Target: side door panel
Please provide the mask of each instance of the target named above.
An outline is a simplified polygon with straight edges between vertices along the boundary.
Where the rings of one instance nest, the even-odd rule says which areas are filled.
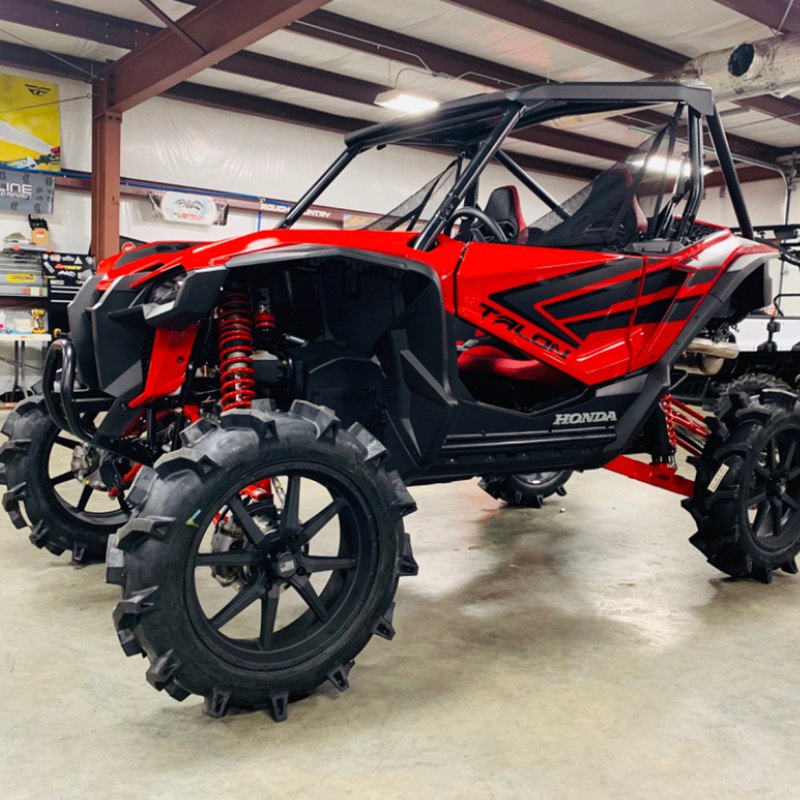
[[[603,382],[626,373],[632,356],[629,341],[629,325],[639,294],[644,262],[642,258],[615,254],[509,245],[471,243],[456,275],[456,303],[458,316],[524,352],[588,384]]]
[[[513,346],[588,385],[606,382],[655,363],[671,344],[714,284],[731,243],[717,247],[707,240],[668,257],[658,257],[496,244],[470,243],[456,276],[456,306],[458,316]],[[713,258],[704,258],[705,252],[716,251]]]

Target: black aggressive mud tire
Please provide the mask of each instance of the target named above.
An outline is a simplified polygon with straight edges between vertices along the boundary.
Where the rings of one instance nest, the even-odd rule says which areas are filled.
[[[709,420],[712,433],[701,456],[689,458],[697,469],[694,494],[682,504],[694,517],[698,530],[690,540],[717,569],[735,578],[751,577],[766,583],[771,582],[775,570],[780,569],[793,574],[797,572],[795,558],[800,550],[800,404],[795,393],[778,389],[766,389],[755,398],[744,392],[730,394],[717,416]]]
[[[791,388],[787,382],[772,374],[760,372],[742,374],[732,381],[720,387],[719,397],[714,405],[714,413],[722,412],[726,407],[726,395],[743,392],[749,396],[756,397],[765,389],[778,389],[791,391]]]
[[[48,417],[42,397],[33,397],[21,401],[6,419],[1,431],[10,439],[0,449],[0,482],[8,487],[2,498],[2,503],[15,527],[22,529],[29,526],[32,530],[29,538],[33,544],[56,555],[69,551],[74,561],[81,563],[102,560],[105,556],[107,538],[127,520],[128,515],[121,511],[100,513],[82,512],[60,501],[49,479],[49,455],[55,441],[62,433]]]
[[[403,534],[402,516],[414,510],[414,503],[397,475],[384,469],[385,448],[359,425],[343,430],[332,411],[297,400],[287,414],[258,402],[255,409],[224,412],[218,424],[203,419],[182,433],[184,447],[161,458],[153,469],[143,468],[128,497],[138,512],[119,533],[119,547],[124,553],[123,598],[113,614],[119,640],[127,656],[142,653],[150,659],[147,680],[179,701],[193,693],[205,697],[205,712],[217,718],[231,708],[268,710],[276,721],[285,719],[288,701],[306,696],[328,679],[341,692],[349,686],[347,676],[355,658],[375,633],[388,639],[394,635],[391,618],[398,576],[417,573],[407,535]],[[259,637],[252,640],[227,639],[199,609],[195,569],[205,570],[198,553],[204,533],[215,513],[247,486],[267,475],[291,474],[327,475],[348,499],[343,513],[351,520],[362,519],[366,524],[351,522],[359,546],[342,584],[360,588],[326,597],[327,588],[319,594],[328,605],[329,617],[316,619],[312,605],[310,633],[299,633],[315,646],[287,645],[280,630],[264,645]],[[257,594],[264,615],[270,591],[288,590],[274,571]],[[239,589],[239,593],[257,586],[257,576]],[[277,568],[274,559],[270,566],[253,567],[253,572]],[[261,552],[250,542],[253,555]]]
[[[568,470],[503,476],[486,476],[480,480],[480,487],[493,497],[504,501],[508,506],[538,508],[542,507],[544,499],[555,494],[562,496],[567,495],[564,485],[572,475],[572,471]]]

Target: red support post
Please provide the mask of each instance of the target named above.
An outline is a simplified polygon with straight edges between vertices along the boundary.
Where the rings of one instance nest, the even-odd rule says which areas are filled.
[[[91,238],[91,251],[98,260],[119,252],[120,220],[120,196],[121,192],[120,175],[121,145],[121,113],[107,111],[107,84],[103,79],[94,82],[92,109]]]

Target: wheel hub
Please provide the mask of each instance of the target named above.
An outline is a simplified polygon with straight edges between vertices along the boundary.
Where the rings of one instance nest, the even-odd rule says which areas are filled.
[[[250,509],[255,523],[264,536],[259,546],[255,548],[256,562],[249,566],[238,566],[228,567],[216,566],[211,569],[216,581],[225,586],[236,584],[243,587],[254,575],[267,575],[272,578],[284,578],[283,572],[278,571],[276,565],[283,552],[277,557],[274,552],[276,545],[274,538],[276,529],[275,508],[271,501],[253,504]],[[234,518],[229,515],[218,519],[211,541],[213,553],[252,551],[252,546],[248,547],[247,540],[241,527]],[[296,573],[296,563],[290,568],[285,558],[286,563],[284,569],[287,579]],[[291,552],[287,555],[293,559]]]
[[[298,566],[295,556],[290,551],[284,551],[271,559],[271,571],[274,576],[285,580],[291,578],[297,572]]]
[[[778,496],[784,495],[786,491],[786,481],[781,478],[776,478],[771,481],[769,490],[771,494]]]
[[[94,490],[108,491],[117,486],[121,481],[121,476],[112,455],[106,451],[96,449],[87,444],[80,444],[74,448],[71,461],[71,469],[77,480],[85,485],[90,485]]]

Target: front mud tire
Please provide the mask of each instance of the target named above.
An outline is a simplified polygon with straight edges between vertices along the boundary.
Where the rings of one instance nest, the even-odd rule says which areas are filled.
[[[30,541],[36,546],[56,555],[69,552],[76,563],[86,563],[104,560],[108,537],[126,521],[128,514],[123,512],[93,513],[79,510],[60,500],[50,474],[50,452],[59,440],[69,438],[49,419],[42,397],[33,397],[20,402],[8,416],[2,428],[8,440],[0,449],[0,482],[8,488],[1,499],[13,525],[18,529],[31,528]]]
[[[160,459],[153,469],[142,469],[129,496],[140,512],[120,531],[118,546],[124,555],[123,598],[113,614],[119,640],[127,656],[142,653],[151,661],[146,680],[179,701],[192,694],[204,696],[206,713],[217,718],[231,709],[267,709],[277,722],[285,718],[289,701],[307,696],[327,680],[344,692],[355,657],[375,634],[390,640],[394,634],[391,618],[398,577],[417,573],[408,538],[403,532],[402,517],[416,508],[398,476],[383,467],[386,450],[359,424],[343,430],[332,411],[297,400],[289,412],[242,410],[223,413],[218,424],[203,419],[182,433],[184,447]],[[302,594],[304,575],[289,575],[293,564],[321,563],[311,555],[314,541],[301,546],[316,517],[299,521],[300,476],[294,490],[291,475],[318,476],[338,509],[335,525],[343,532],[338,556],[343,572],[333,574],[317,597],[311,596],[304,626],[273,629],[282,592]],[[207,581],[209,572],[200,562],[203,537],[220,519],[240,521],[244,535],[242,549],[233,555],[249,563],[237,585],[227,587],[233,598],[225,608],[250,599],[261,616],[261,631],[251,639],[233,639],[214,623],[224,611],[209,617],[200,612],[196,575]],[[256,514],[245,489],[269,477],[274,490],[276,475],[288,476],[285,497],[263,539],[254,527],[251,541],[243,511]]]
[[[768,388],[755,397],[743,392],[727,395],[716,417],[710,420],[712,433],[701,456],[690,459],[697,469],[694,494],[682,504],[693,516],[699,528],[689,541],[702,552],[714,567],[734,578],[750,577],[769,584],[776,569],[793,574],[798,572],[795,559],[800,549],[800,404],[794,392]]]

